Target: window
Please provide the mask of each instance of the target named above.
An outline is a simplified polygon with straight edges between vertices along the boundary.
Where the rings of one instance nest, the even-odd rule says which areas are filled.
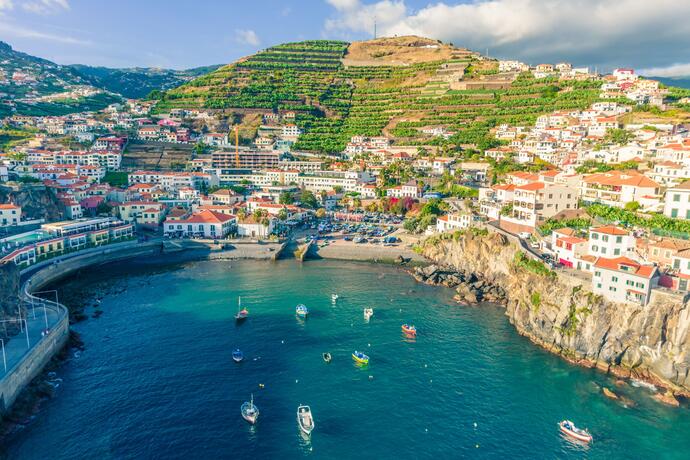
[[[591,237],[593,240],[597,240],[599,239],[599,235],[597,233],[593,233],[592,232]]]
[[[678,259],[674,259],[673,264],[673,268],[675,269],[679,269],[680,267],[680,260]],[[690,262],[688,262],[689,267],[690,266]]]
[[[618,244],[622,243],[622,236],[617,236],[616,239],[616,243],[620,243]]]
[[[606,254],[606,248],[604,247],[601,248],[601,253],[604,254]]]
[[[604,242],[608,242],[609,238],[608,235],[603,235],[602,237],[602,241]]]
[[[676,218],[678,215],[678,209],[672,209],[671,212],[671,216],[672,218]]]
[[[678,194],[674,194],[673,197],[673,201],[675,202],[679,202],[680,200],[680,195]]]
[[[602,288],[602,284],[601,283],[597,283],[597,288],[601,289]]]
[[[630,286],[634,286],[636,284],[631,280],[626,280],[626,285]]]
[[[612,276],[611,279],[612,282],[616,282],[618,281],[618,277],[614,276]]]
[[[601,272],[599,271],[595,271],[594,275],[597,277],[600,277],[601,276]]]
[[[659,252],[658,248],[654,248],[652,252],[652,253],[654,256],[658,256]]]
[[[690,210],[686,210],[686,217],[684,218],[689,219],[690,219]],[[690,198],[690,195],[689,196]]]
[[[621,249],[618,248],[614,249],[614,255],[620,255],[620,250]]]
[[[636,285],[636,287],[644,289],[645,288],[645,284],[641,282],[638,282],[634,285]]]
[[[592,247],[592,251],[595,252],[599,251],[598,250],[598,246],[597,245],[593,245]]]
[[[611,286],[609,287],[609,291],[615,292],[618,290],[615,287]]]

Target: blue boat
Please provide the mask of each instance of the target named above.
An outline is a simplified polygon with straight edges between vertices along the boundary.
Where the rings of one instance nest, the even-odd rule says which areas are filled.
[[[363,353],[358,351],[354,351],[352,354],[352,357],[355,362],[361,364],[368,364],[369,362],[369,356]]]
[[[305,305],[301,304],[298,304],[296,308],[296,315],[300,317],[307,317],[308,313],[309,313],[308,309]]]
[[[241,350],[239,349],[237,349],[233,351],[232,355],[232,359],[236,362],[238,363],[242,361],[243,359],[243,354]]]

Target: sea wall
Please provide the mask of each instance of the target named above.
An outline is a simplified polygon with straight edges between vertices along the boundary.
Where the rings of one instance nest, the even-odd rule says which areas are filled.
[[[482,235],[467,232],[444,238],[431,238],[422,244],[422,253],[436,264],[437,268],[418,269],[414,273],[419,280],[448,286],[448,271],[462,274],[449,284],[458,290],[458,300],[462,301],[488,293],[505,306],[506,314],[519,333],[548,350],[579,364],[600,369],[621,377],[638,378],[665,387],[677,395],[690,396],[690,308],[682,295],[656,292],[648,306],[611,303],[592,293],[588,279],[578,277],[577,273],[557,272],[556,276],[526,267],[515,256],[524,250],[500,233]]]
[[[50,332],[36,341],[26,353],[10,367],[0,382],[0,413],[5,413],[13,404],[20,393],[42,370],[48,363],[65,345],[69,337],[69,320],[67,308],[54,302],[34,298],[34,304],[43,305],[56,313],[54,322],[49,325]],[[82,254],[72,255],[43,262],[24,270],[20,274],[23,281],[21,296],[26,302],[31,302],[31,292],[39,291],[43,287],[86,267],[139,256],[151,255],[160,252],[160,244],[142,244],[135,242],[127,242],[89,250]],[[12,340],[24,340],[20,335],[15,335]]]

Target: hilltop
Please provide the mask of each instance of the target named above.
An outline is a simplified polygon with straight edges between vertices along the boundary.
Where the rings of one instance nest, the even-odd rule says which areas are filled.
[[[304,131],[295,148],[326,153],[341,151],[352,135],[374,136],[384,134],[400,145],[417,145],[439,143],[439,138],[423,132],[424,128],[439,127],[455,134],[451,140],[458,145],[485,145],[490,142],[489,129],[499,123],[533,123],[539,115],[561,109],[583,109],[599,99],[601,81],[596,79],[575,80],[537,79],[529,72],[499,72],[497,61],[468,50],[434,40],[411,36],[379,39],[353,43],[320,40],[281,44],[240,60],[167,92],[161,96],[157,109],[161,114],[172,108],[195,108],[218,109],[240,121],[245,114],[272,111],[296,111],[296,124]]]

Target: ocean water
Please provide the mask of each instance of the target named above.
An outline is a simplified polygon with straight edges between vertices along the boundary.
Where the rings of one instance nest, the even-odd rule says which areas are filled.
[[[86,350],[66,363],[58,372],[63,381],[56,397],[45,404],[36,421],[4,447],[7,459],[245,458],[386,459],[407,458],[436,459],[454,458],[527,459],[578,458],[602,459],[629,458],[690,458],[690,410],[666,408],[653,401],[647,389],[620,386],[601,373],[573,366],[529,343],[515,332],[498,306],[460,306],[451,301],[452,290],[416,284],[410,276],[392,267],[333,261],[228,262],[204,261],[159,268],[125,265],[107,266],[62,285],[63,297],[97,295],[106,276],[112,289],[102,300],[103,316],[75,325],[86,343]],[[596,441],[587,448],[561,438],[555,423],[565,418],[590,429]],[[299,404],[310,404],[317,424],[310,440],[301,436],[295,419]],[[253,428],[241,419],[239,409],[252,393],[262,415]],[[601,395],[602,384],[628,397],[636,406],[626,407]],[[238,295],[250,312],[250,318],[238,327],[234,323]],[[354,349],[365,351],[372,359],[368,367],[356,367],[350,356]],[[399,327],[406,322],[415,323],[419,332],[416,340],[405,340]],[[293,311],[299,302],[311,309],[307,320],[298,320]],[[237,365],[230,358],[235,346],[244,350],[245,361]],[[361,312],[366,305],[376,310],[368,324]],[[334,362],[325,364],[320,354],[331,351]],[[341,296],[334,305],[329,298],[333,292]]]

